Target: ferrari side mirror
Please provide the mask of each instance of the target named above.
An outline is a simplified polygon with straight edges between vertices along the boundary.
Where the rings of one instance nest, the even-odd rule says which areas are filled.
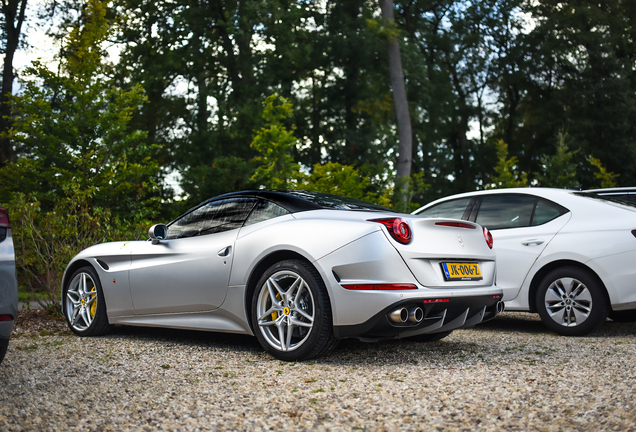
[[[160,243],[160,240],[165,240],[167,236],[168,232],[168,227],[164,224],[154,224],[149,230],[148,234],[151,240],[152,240],[152,244],[156,244]]]

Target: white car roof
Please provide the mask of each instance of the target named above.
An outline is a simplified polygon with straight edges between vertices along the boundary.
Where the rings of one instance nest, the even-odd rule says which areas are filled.
[[[531,195],[547,199],[563,206],[572,211],[576,210],[579,211],[583,206],[587,210],[593,208],[601,212],[604,210],[611,212],[610,208],[619,208],[625,210],[636,211],[636,207],[616,202],[602,201],[591,198],[587,199],[579,194],[582,191],[567,189],[545,188],[514,188],[492,189],[468,192],[445,197],[429,203],[413,212],[416,214],[424,209],[441,202],[459,198],[488,195],[493,194],[520,194]]]

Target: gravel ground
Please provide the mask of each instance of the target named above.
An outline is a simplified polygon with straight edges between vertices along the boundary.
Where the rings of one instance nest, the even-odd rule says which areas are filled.
[[[36,330],[18,326],[4,362],[0,366],[0,431],[49,430],[116,431],[135,430],[413,430],[528,430],[551,431],[574,430],[636,430],[635,392],[636,384],[636,324],[607,323],[594,335],[581,338],[563,338],[547,331],[535,315],[506,312],[497,319],[469,330],[459,330],[439,342],[424,344],[396,340],[370,344],[345,339],[332,354],[308,363],[283,363],[263,353],[253,337],[198,332],[120,327],[104,338],[79,338],[60,328]]]

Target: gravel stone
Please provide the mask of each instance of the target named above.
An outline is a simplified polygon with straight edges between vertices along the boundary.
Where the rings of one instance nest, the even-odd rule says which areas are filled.
[[[439,342],[423,343],[395,340],[372,343],[344,339],[332,354],[309,362],[285,363],[265,354],[252,336],[119,326],[108,337],[80,338],[65,330],[26,331],[18,324],[6,357],[0,368],[0,431],[102,431],[307,430],[432,431],[514,430],[525,431],[636,430],[635,390],[636,386],[636,324],[607,321],[601,329],[588,337],[566,338],[547,331],[536,315],[506,312],[494,320],[471,329],[458,330]]]

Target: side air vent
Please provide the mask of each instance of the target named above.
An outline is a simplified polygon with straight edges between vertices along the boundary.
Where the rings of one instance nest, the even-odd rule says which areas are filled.
[[[103,261],[99,259],[96,259],[97,262],[102,268],[103,269],[107,271],[109,270],[109,268],[108,264]]]

